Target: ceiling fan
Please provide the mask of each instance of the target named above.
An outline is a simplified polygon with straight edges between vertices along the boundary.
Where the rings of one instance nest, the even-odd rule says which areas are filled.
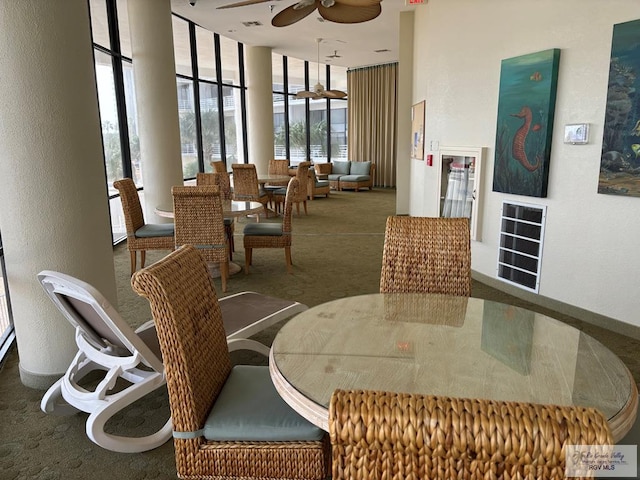
[[[381,14],[381,0],[300,0],[296,3],[286,8],[274,16],[271,22],[273,26],[280,27],[288,26],[301,20],[317,9],[321,17],[328,21],[345,24],[360,23],[372,20]],[[220,9],[231,8],[268,2],[274,0],[245,0],[216,8]]]
[[[316,38],[317,46],[317,75],[318,83],[316,83],[312,91],[298,91],[295,98],[308,98],[312,99],[333,98],[343,98],[347,96],[346,92],[339,90],[326,90],[324,86],[320,82],[320,44],[323,38]]]

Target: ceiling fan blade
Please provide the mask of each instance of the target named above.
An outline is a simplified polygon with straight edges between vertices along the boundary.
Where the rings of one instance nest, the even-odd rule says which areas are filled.
[[[382,0],[335,0],[336,3],[351,6],[364,7],[373,5],[380,4]]]
[[[323,95],[327,98],[343,98],[347,96],[347,93],[339,90],[325,90]]]
[[[331,7],[323,7],[320,3],[318,10],[321,16],[326,20],[336,23],[348,24],[365,22],[373,19],[380,15],[381,11],[381,7],[380,3],[366,6],[353,6],[340,3],[336,3]]]
[[[316,92],[310,91],[300,91],[296,93],[296,98],[317,98],[318,96]]]
[[[298,5],[293,5],[286,8],[273,17],[271,24],[276,27],[281,27],[288,26],[299,21],[309,15],[317,8],[318,2],[316,2],[310,5],[300,8],[294,8]]]
[[[262,3],[265,3],[272,0],[245,0],[236,3],[224,5],[217,7],[217,9],[222,9],[233,8],[237,7],[250,5]]]

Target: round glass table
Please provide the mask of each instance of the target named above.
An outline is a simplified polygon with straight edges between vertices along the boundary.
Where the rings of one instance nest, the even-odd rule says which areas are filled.
[[[287,403],[311,422],[328,431],[328,404],[335,389],[363,389],[457,397],[563,405],[576,405],[598,408],[608,419],[615,441],[621,439],[635,421],[638,399],[636,386],[628,369],[616,355],[596,340],[573,327],[554,319],[519,307],[473,298],[426,294],[373,294],[340,299],[311,308],[291,319],[277,334],[270,353],[270,372],[276,388]]]

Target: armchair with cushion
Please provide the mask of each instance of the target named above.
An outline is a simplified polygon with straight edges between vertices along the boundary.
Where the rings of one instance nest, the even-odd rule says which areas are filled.
[[[315,196],[323,195],[328,197],[330,192],[330,182],[327,180],[322,180],[318,179],[315,168],[310,168],[309,173],[307,193],[309,200],[313,200]]]

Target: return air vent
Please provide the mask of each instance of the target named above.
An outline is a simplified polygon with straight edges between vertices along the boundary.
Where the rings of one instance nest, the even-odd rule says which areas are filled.
[[[546,206],[532,205],[505,201],[502,205],[499,253],[497,271],[497,277],[506,282],[537,293],[539,289],[541,261],[544,236],[544,228],[546,216]]]
[[[251,27],[262,26],[263,24],[259,21],[244,21],[246,22],[242,22],[245,27]]]

